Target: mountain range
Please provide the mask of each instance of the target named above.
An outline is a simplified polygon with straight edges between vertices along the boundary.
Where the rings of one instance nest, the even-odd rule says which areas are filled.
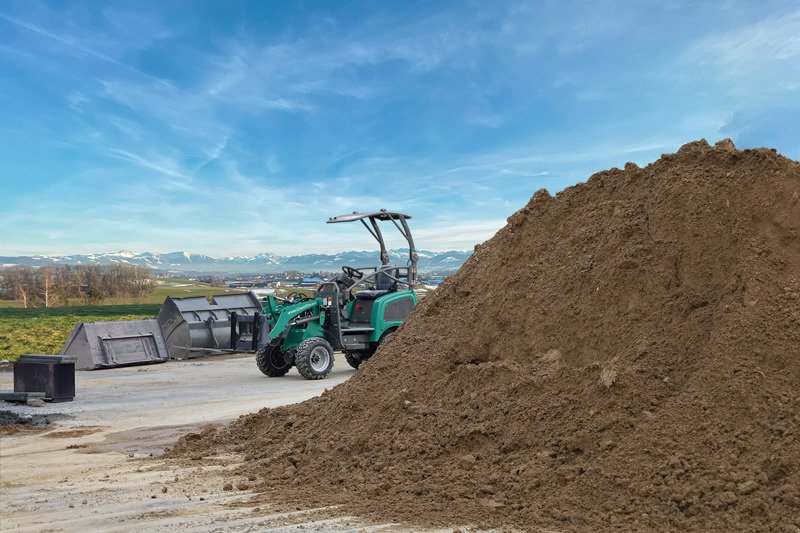
[[[139,253],[124,250],[114,253],[64,255],[0,256],[0,266],[24,265],[29,266],[48,266],[58,264],[81,265],[99,265],[119,263],[147,266],[159,271],[169,272],[224,273],[276,273],[290,270],[304,272],[337,271],[345,264],[353,267],[379,265],[378,253],[374,251],[348,251],[332,254],[279,255],[265,252],[252,256],[244,256],[217,258],[200,254],[193,254],[185,251],[166,253],[143,252]],[[472,251],[455,251],[437,252],[418,250],[420,272],[452,272],[458,269],[470,255]],[[408,259],[408,249],[390,249],[390,260],[397,265],[405,265]]]

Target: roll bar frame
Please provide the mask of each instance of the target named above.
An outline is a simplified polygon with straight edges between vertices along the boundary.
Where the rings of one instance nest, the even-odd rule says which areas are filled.
[[[356,212],[329,218],[328,223],[339,223],[359,221],[376,240],[380,247],[380,258],[382,267],[389,265],[389,257],[384,238],[377,221],[385,221],[390,220],[407,242],[409,247],[409,258],[406,267],[395,267],[407,269],[407,281],[402,281],[385,272],[383,268],[377,269],[374,273],[364,277],[360,282],[367,278],[375,276],[380,272],[401,283],[407,283],[410,287],[416,284],[418,256],[412,234],[407,221],[412,216],[402,213],[388,211],[384,209],[376,212]]]

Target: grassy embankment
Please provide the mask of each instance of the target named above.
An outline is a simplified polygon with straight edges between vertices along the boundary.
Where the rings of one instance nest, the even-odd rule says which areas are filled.
[[[76,323],[85,321],[118,320],[154,317],[160,309],[160,304],[139,304],[137,305],[115,305],[75,306],[51,308],[32,308],[26,309],[5,307],[0,309],[0,359],[15,360],[21,355],[27,353],[58,354]]]
[[[120,320],[154,317],[158,312],[163,301],[167,295],[175,297],[198,296],[206,296],[241,291],[201,284],[187,280],[168,280],[163,284],[159,285],[151,295],[145,298],[107,299],[95,305],[80,305],[80,302],[69,302],[74,305],[50,308],[21,308],[14,302],[0,301],[0,360],[16,360],[20,355],[28,353],[57,354],[77,323],[87,321]]]

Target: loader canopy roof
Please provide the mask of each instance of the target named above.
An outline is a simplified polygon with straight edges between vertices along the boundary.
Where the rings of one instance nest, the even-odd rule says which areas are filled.
[[[373,218],[384,221],[393,219],[397,220],[413,218],[409,215],[396,212],[389,212],[385,210],[374,212],[355,212],[348,214],[333,217],[329,218],[328,223],[332,223],[351,222],[361,220],[367,218]]]
[[[379,211],[369,212],[356,212],[329,218],[328,223],[360,222],[378,242],[380,246],[380,258],[382,267],[390,265],[389,255],[378,221],[390,221],[407,241],[409,248],[408,271],[408,282],[411,287],[415,284],[418,256],[412,235],[407,221],[412,216],[397,212],[390,212],[384,209]]]

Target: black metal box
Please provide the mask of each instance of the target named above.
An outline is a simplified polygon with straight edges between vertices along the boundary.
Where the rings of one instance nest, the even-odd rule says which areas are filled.
[[[55,402],[72,401],[75,395],[75,359],[71,357],[27,354],[20,357],[18,361],[14,363],[14,392],[44,392],[46,400]]]

